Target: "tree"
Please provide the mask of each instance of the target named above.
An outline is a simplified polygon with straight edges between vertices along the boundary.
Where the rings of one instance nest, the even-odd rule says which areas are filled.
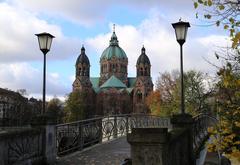
[[[171,73],[167,72],[163,73],[158,77],[156,85],[156,90],[152,94],[147,97],[147,102],[146,102],[150,109],[152,113],[162,116],[170,116],[174,114],[179,113],[180,107],[180,74],[176,70]],[[189,114],[195,115],[200,113],[204,111],[209,111],[208,101],[208,97],[211,92],[210,87],[208,90],[204,82],[207,81],[206,77],[202,72],[198,72],[193,70],[191,70],[185,73],[184,72],[185,105],[186,112],[191,113]]]
[[[46,112],[51,119],[52,119],[56,122],[58,123],[62,123],[63,121],[64,112],[63,111],[63,105],[62,107],[63,103],[57,98],[55,97],[49,101],[47,105],[47,112]]]
[[[239,46],[240,42],[240,15],[240,1],[238,0],[197,0],[195,1],[194,2],[194,6],[196,9],[200,6],[204,8],[202,11],[204,11],[203,15],[205,19],[209,20],[211,24],[218,26],[222,26],[224,29],[229,31],[229,36],[231,37],[232,41],[232,46],[233,48],[237,48]],[[198,19],[198,13],[197,11],[196,16]]]
[[[146,104],[149,108],[151,112],[151,114],[156,115],[165,116],[167,115],[161,114],[161,110],[160,108],[161,104],[161,100],[160,91],[158,90],[154,90],[156,91],[152,91],[148,96],[146,99]]]
[[[64,111],[65,111],[66,115],[66,121],[69,122],[85,119],[86,117],[87,106],[85,100],[85,99],[87,96],[88,95],[84,92],[83,92],[76,91],[69,94],[67,99],[65,103],[66,103]]]
[[[209,151],[215,151],[220,150],[221,153],[226,155],[229,158],[233,158],[237,159],[238,163],[240,163],[240,76],[239,72],[234,71],[231,64],[229,62],[224,68],[220,69],[218,73],[220,80],[217,85],[218,92],[217,95],[217,112],[219,121],[215,128],[208,129],[214,139],[213,143],[209,145]]]
[[[28,96],[27,90],[25,89],[18,89],[16,92],[23,96]]]
[[[218,116],[219,121],[215,127],[210,129],[210,133],[212,133],[212,137],[216,137],[212,144],[209,145],[209,149],[212,151],[216,151],[219,149],[221,153],[225,154],[230,158],[236,158],[240,164],[240,114],[240,74],[239,70],[240,68],[239,61],[240,54],[239,50],[240,38],[240,0],[199,0],[194,2],[194,7],[197,8],[200,6],[204,8],[204,18],[208,19],[217,26],[222,26],[224,29],[229,31],[229,35],[232,40],[232,50],[228,48],[220,53],[215,54],[217,58],[223,60],[223,66],[217,67],[219,68],[218,75],[219,80],[216,86],[216,95],[217,101],[216,103],[217,107],[216,112]]]

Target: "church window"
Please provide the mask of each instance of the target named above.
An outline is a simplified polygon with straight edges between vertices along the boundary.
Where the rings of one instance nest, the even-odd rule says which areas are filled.
[[[81,66],[78,70],[78,75],[82,76],[81,75],[82,73],[81,72]]]
[[[147,67],[145,67],[144,74],[146,76],[148,76],[148,71]]]
[[[84,77],[86,75],[85,71],[86,73],[85,68],[84,66],[83,69],[83,73],[82,71],[83,75]]]
[[[143,68],[140,68],[140,76],[143,76]]]
[[[114,63],[113,65],[113,72],[117,71],[116,70],[116,68],[114,67],[116,67]]]
[[[137,93],[137,102],[141,102],[142,100],[142,94],[140,90],[138,90]]]

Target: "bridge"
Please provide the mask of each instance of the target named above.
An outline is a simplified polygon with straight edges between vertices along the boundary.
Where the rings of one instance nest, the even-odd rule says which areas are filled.
[[[172,118],[163,118],[155,116],[140,114],[128,114],[126,115],[115,115],[104,117],[100,117],[69,123],[56,125],[50,122],[44,117],[37,118],[31,126],[16,128],[0,128],[0,165],[50,164],[66,165],[91,164],[112,164],[135,164],[139,165],[143,164],[178,165],[200,165],[203,153],[204,146],[209,137],[207,127],[215,125],[216,119],[204,113],[194,117],[186,114],[173,116]],[[125,162],[123,161],[128,158]]]
[[[169,132],[173,132],[174,128],[170,118],[164,118],[156,116],[137,114],[130,115],[116,115],[85,120],[64,124],[60,124],[56,126],[56,145],[59,165],[70,164],[118,164],[124,163],[125,158],[130,158],[131,145],[126,141],[126,135],[134,132],[134,129],[140,129],[147,128],[147,130],[154,128],[165,128]],[[206,114],[200,114],[200,115],[193,117],[192,130],[191,128],[193,156],[196,164],[201,164],[201,157],[200,153],[203,148],[205,143],[209,136],[207,130],[208,126],[212,126],[216,123],[216,119]],[[176,135],[180,143],[185,135],[184,135]],[[176,150],[176,147],[172,147],[171,150]]]

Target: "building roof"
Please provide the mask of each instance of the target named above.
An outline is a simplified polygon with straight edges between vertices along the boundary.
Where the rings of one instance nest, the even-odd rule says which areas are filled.
[[[91,77],[90,80],[92,84],[92,87],[97,94],[100,90],[99,85],[99,79],[101,78],[97,77]]]
[[[99,82],[100,78],[98,77],[91,77],[90,80],[91,81],[93,90],[97,93],[105,89],[102,88],[102,90],[99,86]],[[134,77],[129,77],[128,80],[128,86],[125,87],[123,83],[118,79],[120,81],[120,85],[121,83],[123,84],[122,87],[123,85],[130,94],[134,88],[136,82],[136,78]],[[112,87],[114,87],[113,85]]]
[[[120,46],[119,48],[117,37],[114,31],[113,34],[112,34],[109,47],[106,48],[103,52],[101,56],[100,60],[105,59],[109,60],[110,59],[113,57],[119,58],[122,59],[127,59],[127,56],[123,49]]]
[[[84,63],[88,65],[90,65],[89,59],[88,58],[86,54],[85,53],[85,49],[82,45],[81,52],[81,53],[78,57],[76,63],[77,66],[79,63],[84,64]]]
[[[120,80],[113,75],[103,84],[102,84],[100,88],[127,88],[127,86]]]
[[[143,64],[144,66],[146,64],[151,65],[150,62],[149,58],[148,57],[145,52],[145,48],[143,47],[141,50],[141,54],[138,59],[137,61],[137,65]]]

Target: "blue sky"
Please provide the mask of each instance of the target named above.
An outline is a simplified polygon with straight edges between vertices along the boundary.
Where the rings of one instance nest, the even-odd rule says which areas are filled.
[[[84,45],[91,64],[91,76],[99,76],[99,59],[104,49],[108,46],[110,37],[112,32],[112,25],[116,23],[116,32],[120,45],[125,51],[128,57],[128,76],[135,77],[135,65],[143,44],[146,48],[146,52],[150,59],[152,66],[152,77],[154,82],[160,72],[169,71],[175,69],[179,69],[179,46],[175,39],[174,30],[170,24],[177,21],[180,17],[185,21],[189,21],[191,24],[188,35],[187,41],[184,46],[184,70],[195,69],[214,75],[215,69],[204,60],[204,58],[216,63],[214,52],[218,46],[226,46],[227,42],[226,32],[219,28],[198,26],[206,23],[195,18],[196,10],[193,9],[193,0],[148,0],[124,0],[120,1],[110,0],[23,0],[0,0],[0,24],[1,28],[0,35],[0,87],[14,90],[21,89],[26,89],[29,95],[41,98],[42,84],[42,67],[43,57],[38,47],[37,39],[34,34],[46,31],[57,37],[53,41],[51,50],[47,55],[47,95],[49,99],[55,95],[62,98],[71,91],[75,73],[75,61],[79,54],[82,45]]]

